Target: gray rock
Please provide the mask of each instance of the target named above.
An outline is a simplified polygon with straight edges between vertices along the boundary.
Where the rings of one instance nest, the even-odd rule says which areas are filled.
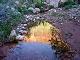
[[[25,27],[28,25],[26,24],[22,25]]]
[[[36,17],[36,19],[40,19],[40,17]]]
[[[20,30],[19,33],[26,34],[27,34],[27,31],[23,30]]]
[[[22,41],[24,38],[25,37],[21,35],[17,35],[19,36],[16,36],[16,40],[18,40]]]
[[[40,10],[39,8],[35,8],[37,14],[38,12],[39,14]]]
[[[26,19],[26,23],[28,20],[29,19]]]
[[[10,34],[10,38],[11,37],[17,36],[16,31],[14,30],[12,30]]]
[[[26,30],[26,28],[24,27],[21,28],[22,30]]]
[[[20,3],[19,1],[15,1],[15,2],[18,6]]]

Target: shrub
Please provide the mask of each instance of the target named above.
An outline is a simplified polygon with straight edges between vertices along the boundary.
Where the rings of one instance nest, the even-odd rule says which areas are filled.
[[[6,5],[0,4],[0,10],[1,8],[0,13],[0,40],[4,40],[4,38],[6,38],[10,33],[10,29],[11,31],[12,26],[16,25],[16,24],[18,21],[23,19],[23,15],[12,7],[8,6],[8,8]],[[7,8],[6,9],[6,7],[7,7]]]
[[[4,25],[0,24],[0,40],[4,40],[4,38],[6,38],[10,33],[11,27],[9,25],[5,24]]]
[[[15,8],[16,9],[21,13],[25,14],[27,11],[27,7],[25,7],[21,5],[16,5]]]
[[[73,1],[69,0],[65,1],[67,2],[61,3],[60,2],[59,7],[64,7],[68,5],[73,5],[75,3]]]
[[[54,16],[59,14],[55,12],[52,12],[53,17]]]
[[[40,13],[44,12],[43,8],[40,8]]]
[[[63,8],[68,9],[72,7],[72,5],[70,4],[68,5],[67,5]]]
[[[26,13],[33,13],[33,11],[31,10],[27,10]]]
[[[50,5],[48,6],[50,10],[51,9],[55,7],[51,5]]]
[[[35,6],[35,7],[40,8],[42,7],[43,3],[37,3]]]

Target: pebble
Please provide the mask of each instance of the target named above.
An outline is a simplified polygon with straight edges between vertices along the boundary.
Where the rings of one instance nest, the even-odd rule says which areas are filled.
[[[26,34],[27,34],[27,31],[23,30],[20,30],[19,33]]]
[[[24,27],[28,26],[26,25],[28,24],[24,24]]]
[[[16,40],[18,40],[22,41],[24,38],[25,37],[21,35],[17,35],[19,36],[16,36]]]

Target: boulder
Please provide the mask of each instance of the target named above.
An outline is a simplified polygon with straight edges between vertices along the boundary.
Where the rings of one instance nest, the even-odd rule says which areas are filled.
[[[20,35],[18,35],[17,37],[16,35],[16,40],[20,41],[24,40],[24,36]]]
[[[40,9],[39,8],[35,8],[36,12],[39,13],[40,11]]]
[[[16,31],[14,30],[12,30],[10,34],[10,38],[11,37],[17,36]]]

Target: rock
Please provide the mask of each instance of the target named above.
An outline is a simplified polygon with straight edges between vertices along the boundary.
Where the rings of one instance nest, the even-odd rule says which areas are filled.
[[[23,34],[27,34],[27,31],[24,30],[20,30],[19,33]]]
[[[16,40],[18,40],[22,41],[24,38],[25,37],[21,35],[17,35],[19,36],[16,36]]]
[[[15,1],[15,2],[18,6],[20,3],[19,1]]]
[[[68,0],[61,0],[62,3],[66,2]]]
[[[40,19],[40,17],[36,17],[36,19]]]
[[[10,34],[10,38],[11,37],[17,36],[16,31],[14,30],[12,30]]]
[[[62,25],[64,23],[59,23]]]
[[[24,27],[21,28],[22,30],[26,30],[26,28]]]
[[[49,4],[55,6],[53,7],[58,7],[58,4],[60,0],[46,0],[47,4],[48,2]]]
[[[56,12],[56,9],[52,10],[55,12]]]
[[[26,19],[26,22],[28,22],[28,19]]]
[[[40,11],[40,9],[39,8],[35,8],[36,12],[39,13]]]
[[[18,31],[20,28],[17,28]]]
[[[15,11],[15,8],[11,7],[12,10]]]
[[[48,5],[48,3],[44,2],[42,3]]]
[[[26,24],[22,25],[25,27],[28,25]]]
[[[62,10],[62,8],[57,8],[60,10]]]
[[[29,7],[28,10],[32,10],[34,14],[35,12],[36,14],[36,10],[32,7]]]

